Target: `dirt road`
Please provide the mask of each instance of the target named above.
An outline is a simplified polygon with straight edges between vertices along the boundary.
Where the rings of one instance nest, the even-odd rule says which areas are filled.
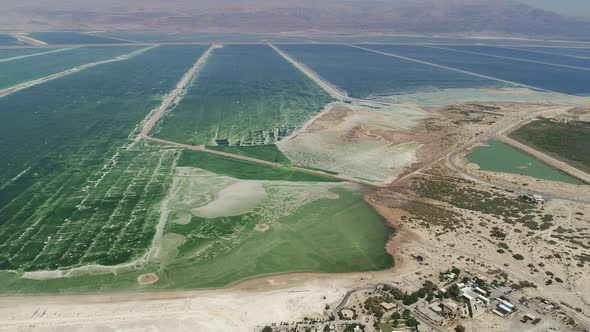
[[[317,84],[335,99],[342,101],[355,102],[367,105],[382,106],[389,106],[393,104],[381,101],[377,101],[368,99],[354,98],[349,96],[344,92],[336,88],[324,80],[311,70],[304,65],[300,63],[281,50],[273,44],[267,44],[287,61],[293,65]]]
[[[496,135],[496,139],[497,139],[518,149],[523,151],[548,164],[572,176],[585,182],[586,183],[590,183],[590,174],[582,171],[572,166],[540,151],[532,148],[509,137],[505,135]]]
[[[208,149],[202,146],[194,146],[176,142],[156,138],[149,136],[142,136],[143,139],[167,145],[180,147],[191,150],[204,152],[223,156],[234,159],[242,160],[274,167],[285,168],[286,166],[282,164],[240,155],[225,152],[221,151]],[[386,185],[374,184],[365,182],[336,175],[295,166],[291,166],[290,168],[299,172],[311,174],[334,179],[342,181],[355,183],[367,186],[378,188],[386,187]]]
[[[520,190],[518,187],[489,181],[479,177],[460,166],[458,160],[465,151],[474,146],[491,138],[504,140],[506,134],[541,116],[548,116],[562,113],[568,111],[572,107],[550,107],[548,108],[542,108],[535,112],[531,112],[523,116],[507,117],[493,125],[488,131],[470,140],[464,144],[448,153],[446,156],[406,176],[407,177],[417,174],[421,171],[428,168],[441,161],[446,159],[446,166],[453,171],[459,174],[465,178],[485,186],[513,190]],[[579,175],[581,180],[587,176],[587,174],[564,163],[556,160],[556,162],[551,165],[565,172],[569,170]],[[590,203],[585,200],[571,198],[554,195],[548,195],[545,193],[530,191],[526,191],[532,194],[539,194],[549,198],[582,203]],[[508,139],[517,143],[525,148],[524,152],[532,151],[531,155],[535,156],[542,153],[513,140],[508,138]],[[545,156],[540,160],[547,161],[554,158],[549,156]]]
[[[515,82],[497,78],[468,71],[455,68],[434,63],[415,59],[399,55],[392,53],[384,52],[369,48],[349,44],[348,46],[383,55],[405,60],[445,69],[477,77],[483,78],[512,85],[528,88],[528,89],[554,93],[559,93],[557,92],[527,85]]]
[[[44,77],[23,83],[0,91],[0,97],[18,91],[64,76],[86,69],[97,66],[103,64],[119,61],[123,61],[138,55],[158,46],[151,46],[145,48],[110,59],[86,64],[73,68],[57,73]]]
[[[325,82],[317,75],[306,67],[301,64],[282,51],[272,44],[267,44],[286,60],[289,62],[311,79],[323,89],[330,94],[333,98],[341,100],[349,100],[350,98],[344,92],[337,89],[329,84]]]
[[[567,111],[571,107],[563,108],[553,108],[532,112],[523,118],[507,117],[503,120],[491,126],[487,132],[463,144],[442,157],[400,178],[396,182],[401,181],[417,174],[447,158],[449,166],[472,180],[490,185],[495,185],[487,181],[481,180],[459,169],[452,161],[458,153],[476,144],[495,136],[506,137],[501,134],[513,129],[539,116],[558,113]],[[202,146],[193,146],[152,137],[148,135],[155,124],[163,115],[171,104],[205,62],[213,49],[213,45],[186,75],[153,116],[149,120],[139,136],[145,139],[164,144],[221,155],[226,157],[248,161],[275,167],[284,167],[284,165],[254,158],[208,149]],[[313,72],[295,60],[272,44],[268,44],[271,48],[315,82],[333,97],[340,100],[357,101],[365,103],[372,103],[375,101],[351,98],[346,95],[323,80]],[[377,188],[387,187],[387,184],[375,184],[318,171],[311,170],[299,167],[293,167],[293,169],[303,172],[366,185]],[[560,169],[569,170],[568,174],[577,174],[585,181],[585,173],[577,170],[567,164],[560,165],[556,162]],[[369,51],[378,52],[373,50],[357,47]]]
[[[15,34],[11,36],[13,37],[19,41],[30,45],[37,46],[41,46],[48,45],[47,43],[33,38],[22,34]]]
[[[197,61],[193,66],[183,77],[179,82],[173,91],[169,94],[160,107],[153,116],[149,119],[140,133],[140,137],[144,138],[148,138],[149,133],[157,121],[158,121],[188,84],[190,81],[202,67],[206,62],[209,57],[214,50],[221,47],[221,45],[213,44],[206,51]]]
[[[494,186],[503,187],[499,184],[493,183],[479,178],[458,166],[455,159],[466,150],[491,138],[496,138],[502,140],[506,139],[514,142],[526,148],[525,152],[531,151],[531,155],[544,154],[511,139],[505,136],[509,133],[540,116],[545,116],[557,114],[565,112],[572,108],[568,107],[545,107],[535,112],[531,112],[524,116],[519,115],[513,116],[506,116],[500,121],[490,126],[487,131],[473,138],[450,151],[445,155],[396,180],[398,182],[419,174],[425,170],[444,160],[447,160],[447,166],[452,170],[462,175],[469,180],[474,181],[487,186]],[[588,178],[588,174],[578,170],[562,162],[556,160],[551,165],[563,171],[570,170],[569,174],[573,173],[578,174],[580,179]],[[553,157],[547,156],[547,158],[541,160],[546,161]]]
[[[75,48],[58,48],[60,49],[56,49],[49,51],[36,53],[18,56],[7,58],[0,59],[0,63],[12,61],[26,58],[38,56],[54,53],[62,52],[74,49]]]
[[[522,121],[516,125],[501,131],[496,136],[497,139],[518,149],[570,175],[586,183],[590,184],[590,174],[589,174],[570,165],[541,151],[535,149],[509,137],[508,135],[513,132],[534,120],[538,117],[535,117]]]
[[[285,165],[278,163],[221,151],[208,149],[203,146],[195,146],[171,141],[153,137],[149,135],[150,131],[166,112],[170,106],[184,90],[191,80],[203,66],[211,55],[214,49],[221,47],[221,45],[214,44],[201,56],[195,64],[183,77],[176,87],[166,98],[160,107],[146,122],[139,136],[142,139],[168,145],[175,146],[187,149],[219,155],[230,158],[247,161],[274,167],[285,167]],[[301,172],[335,179],[380,188],[386,185],[373,184],[358,180],[343,177],[336,175],[295,166],[292,166],[291,169]],[[319,80],[318,84],[322,83],[325,88],[333,89],[332,92],[339,96],[339,92],[317,78]],[[277,52],[281,51],[275,48]]]
[[[429,46],[427,47],[438,49],[462,53],[478,55],[496,58],[516,61],[532,63],[545,65],[558,67],[579,70],[590,71],[590,67],[583,67],[570,65],[558,64],[549,62],[527,59],[512,57],[496,55],[470,51],[453,49],[444,47],[436,46]]]

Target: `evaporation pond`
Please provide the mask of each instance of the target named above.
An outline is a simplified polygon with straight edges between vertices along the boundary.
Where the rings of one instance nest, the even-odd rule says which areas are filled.
[[[517,149],[496,140],[488,140],[485,145],[474,148],[472,152],[466,156],[469,161],[478,164],[481,170],[525,175],[541,179],[568,183],[579,184],[578,180]]]

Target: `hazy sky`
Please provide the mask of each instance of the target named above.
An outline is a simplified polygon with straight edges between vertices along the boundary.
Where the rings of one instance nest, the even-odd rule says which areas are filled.
[[[585,17],[590,19],[590,0],[517,0],[517,1],[528,4],[532,6],[550,10],[563,14]]]

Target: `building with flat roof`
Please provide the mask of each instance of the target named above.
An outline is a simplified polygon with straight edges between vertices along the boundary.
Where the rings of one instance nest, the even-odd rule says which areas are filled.
[[[382,302],[381,304],[380,302],[381,307],[386,310],[389,310],[397,308],[397,305],[393,303],[386,302]]]
[[[478,295],[476,298],[476,300],[480,300],[483,304],[487,304],[486,305],[490,303],[491,301],[490,299],[482,295]]]
[[[498,298],[497,300],[499,301],[497,307],[492,311],[496,314],[502,317],[505,317],[513,313],[516,309],[516,307],[508,301]]]
[[[478,299],[478,297],[483,296],[475,292],[469,287],[462,288],[462,296],[466,301],[469,316],[472,318],[476,317],[485,312],[486,304],[484,301]]]
[[[478,287],[474,287],[473,290],[478,293],[484,296],[487,296],[488,292],[484,290],[477,286]]]

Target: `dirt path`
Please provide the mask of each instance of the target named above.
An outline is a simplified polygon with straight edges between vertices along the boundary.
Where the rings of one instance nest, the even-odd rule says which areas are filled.
[[[590,183],[590,174],[571,166],[570,165],[555,158],[542,152],[517,141],[504,134],[501,133],[496,136],[497,139],[518,149],[570,175],[585,182],[586,183]]]
[[[285,167],[282,164],[215,150],[211,150],[201,146],[194,146],[152,137],[148,135],[155,124],[163,115],[171,104],[198,70],[206,61],[210,54],[213,48],[210,48],[187,74],[177,87],[169,96],[158,110],[148,121],[140,135],[141,138],[164,144],[171,145],[188,149],[216,154],[231,158],[243,160],[275,167]],[[446,155],[398,179],[393,182],[398,182],[413,176],[445,159],[450,161],[460,152],[478,143],[522,125],[527,122],[541,115],[560,113],[568,110],[572,107],[562,108],[551,108],[548,110],[544,108],[537,112],[532,112],[524,118],[520,119],[516,117],[507,117],[502,121],[495,124],[484,134],[474,138],[462,145],[451,151]],[[271,48],[315,82],[333,97],[340,100],[356,101],[364,103],[373,103],[376,101],[358,99],[349,97],[323,80],[310,70],[295,60],[272,44],[268,44]],[[324,176],[344,181],[353,182],[377,188],[387,187],[387,184],[375,184],[343,177],[322,172],[299,167],[293,167],[294,170],[312,174]],[[448,162],[452,168],[477,182],[485,182],[486,185],[496,185],[476,178],[460,169],[452,162]],[[390,54],[351,45],[349,46],[358,48],[373,52],[382,53],[386,55]],[[567,167],[572,168],[568,164]],[[413,61],[418,60],[409,59]]]
[[[179,95],[189,83],[196,74],[203,66],[207,60],[214,50],[222,46],[218,44],[212,44],[206,51],[197,61],[193,66],[183,77],[179,82],[173,91],[169,94],[160,107],[153,116],[149,119],[140,133],[140,137],[148,139],[150,138],[148,135],[151,130],[156,123],[162,116],[166,112],[169,107],[176,99]]]
[[[198,151],[219,155],[230,158],[242,160],[265,165],[275,167],[286,167],[283,164],[226,152],[208,149],[203,146],[195,146],[171,141],[153,137],[149,135],[149,133],[166,112],[170,106],[184,90],[191,80],[203,66],[211,55],[214,49],[221,47],[221,45],[213,44],[199,59],[195,64],[184,76],[173,91],[169,94],[160,107],[146,122],[139,136],[142,139],[159,143],[183,148]],[[327,173],[308,169],[300,167],[294,166],[290,169],[305,173],[317,175],[334,179],[382,188],[384,185],[371,184],[363,181],[350,179]],[[331,91],[340,96],[338,90]],[[317,79],[328,88],[330,86]],[[281,51],[271,45],[277,52]]]
[[[445,69],[477,77],[483,78],[500,82],[508,84],[527,88],[533,90],[537,90],[559,94],[561,93],[545,89],[534,87],[519,83],[511,81],[501,79],[468,71],[455,68],[434,63],[398,55],[393,53],[384,52],[368,48],[355,45],[346,45],[348,46],[383,55],[393,57],[400,59],[414,62]]]
[[[471,180],[487,186],[494,185],[498,185],[493,183],[480,179],[467,172],[458,166],[455,160],[458,156],[462,152],[493,137],[500,138],[505,137],[506,133],[510,132],[518,128],[540,116],[556,114],[566,112],[573,107],[544,107],[535,112],[531,112],[524,117],[519,115],[507,116],[500,121],[490,126],[488,130],[464,143],[449,152],[444,156],[427,164],[412,172],[407,174],[395,181],[399,182],[416,175],[446,159],[450,169],[459,173]],[[537,153],[541,153],[535,150]]]
[[[67,51],[74,49],[75,48],[60,48],[54,50],[43,52],[36,53],[25,55],[18,56],[7,58],[0,59],[0,63],[5,62],[27,58],[32,57],[49,54]]]
[[[345,93],[334,87],[326,82],[313,72],[309,69],[298,62],[272,44],[268,44],[270,47],[286,60],[293,65],[317,84],[334,98],[341,100],[349,100],[350,97]]]
[[[30,45],[37,46],[48,45],[47,43],[22,34],[15,34],[11,36],[13,37],[19,41]]]
[[[367,105],[384,106],[388,106],[392,105],[391,103],[373,100],[357,98],[350,97],[344,92],[336,88],[324,80],[311,70],[304,65],[297,61],[281,50],[273,44],[267,44],[287,61],[293,65],[317,84],[324,90],[334,98],[338,100],[343,101],[355,102]]]
[[[97,66],[103,64],[114,62],[127,60],[131,58],[147,51],[158,46],[151,46],[136,51],[115,57],[110,59],[86,64],[73,68],[57,73],[44,77],[23,83],[0,91],[0,97],[18,91],[59,78],[82,70]]]
[[[579,70],[590,71],[590,67],[584,67],[568,65],[558,64],[548,62],[519,58],[503,56],[496,55],[470,51],[460,50],[449,48],[437,46],[427,46],[427,47],[444,50],[455,52],[470,54],[478,55],[502,59],[517,61],[532,63],[545,65],[566,68]]]
[[[201,146],[194,146],[161,139],[156,138],[149,136],[144,136],[141,138],[151,141],[167,145],[175,146],[187,149],[219,155],[230,158],[242,160],[265,165],[274,167],[285,168],[285,165],[282,164],[254,158],[225,152],[221,151],[208,149]],[[387,185],[373,184],[358,180],[351,179],[319,171],[312,170],[300,167],[294,166],[289,169],[292,169],[301,172],[335,179],[347,182],[351,182],[377,188],[382,188]]]
[[[565,57],[574,58],[579,59],[590,60],[590,56],[583,56],[568,54],[556,53],[552,52],[542,51],[535,49],[526,49],[511,47],[504,47],[502,48],[508,49],[537,53],[542,54],[555,55]]]
[[[485,186],[513,190],[521,190],[514,186],[489,181],[479,177],[465,169],[458,160],[466,150],[491,138],[495,138],[503,140],[506,134],[518,128],[540,116],[546,116],[558,114],[566,112],[573,107],[554,107],[542,108],[537,111],[528,113],[526,116],[508,116],[490,127],[488,131],[470,140],[464,144],[448,153],[445,157],[431,163],[400,179],[401,180],[411,176],[415,175],[441,161],[446,159],[446,166],[451,170],[459,174],[465,178]],[[548,198],[581,203],[587,203],[587,201],[543,193],[530,191],[529,193],[536,194],[540,194]],[[572,168],[582,173],[582,177],[587,174],[572,167],[564,163],[561,164],[566,167],[562,170],[556,162],[553,166],[564,171]],[[529,147],[523,146],[533,153],[530,154],[534,156],[542,153]],[[523,151],[528,153],[527,149]]]

